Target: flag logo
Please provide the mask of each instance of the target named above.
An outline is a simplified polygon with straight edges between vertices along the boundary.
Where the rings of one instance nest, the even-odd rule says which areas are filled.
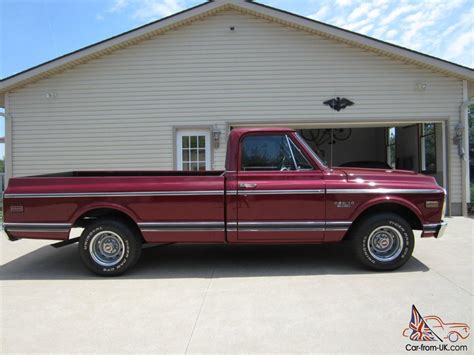
[[[409,324],[409,328],[411,331],[410,340],[415,341],[438,341],[436,340],[442,341],[431,329],[418,311],[414,304],[412,306],[411,319]]]

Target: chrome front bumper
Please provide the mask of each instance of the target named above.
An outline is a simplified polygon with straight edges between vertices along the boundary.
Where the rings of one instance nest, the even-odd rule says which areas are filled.
[[[441,223],[431,224],[427,224],[423,225],[423,232],[422,237],[430,237],[441,238],[444,234],[446,230],[447,226],[447,222],[443,221],[439,222]]]

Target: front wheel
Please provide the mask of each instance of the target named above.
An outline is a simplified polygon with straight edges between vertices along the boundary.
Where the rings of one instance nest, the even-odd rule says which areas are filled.
[[[405,264],[411,256],[414,248],[414,236],[411,226],[402,218],[396,214],[388,213],[383,213],[369,217],[362,221],[354,230],[352,236],[353,249],[358,260],[364,265],[375,270],[394,270]]]
[[[112,219],[99,220],[84,229],[79,242],[79,252],[83,263],[88,269],[97,274],[103,276],[116,276],[122,274],[137,262],[141,254],[142,243],[139,237],[133,229],[128,225],[118,220]]]

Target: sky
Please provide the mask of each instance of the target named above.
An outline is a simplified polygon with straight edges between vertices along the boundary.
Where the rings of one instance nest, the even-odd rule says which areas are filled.
[[[129,30],[152,21],[204,2],[203,0],[0,0],[0,77],[4,78],[67,53]],[[260,3],[279,8],[415,50],[425,53],[472,68],[474,64],[474,0],[259,0]],[[3,121],[0,125],[0,135],[4,135]]]

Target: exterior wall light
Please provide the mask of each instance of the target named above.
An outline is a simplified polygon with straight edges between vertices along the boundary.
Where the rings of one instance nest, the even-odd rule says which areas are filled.
[[[219,129],[215,129],[212,131],[213,143],[215,149],[219,148],[220,142],[221,131]]]
[[[416,90],[419,91],[426,91],[427,87],[427,84],[422,82],[417,82],[415,86]]]
[[[457,145],[458,151],[458,155],[461,159],[463,158],[465,154],[463,142],[464,129],[465,129],[464,125],[460,123],[458,123],[455,128],[455,133],[453,139],[453,143]]]
[[[48,92],[48,94],[47,92],[45,96],[47,100],[55,99],[57,97],[57,93],[55,92]]]

